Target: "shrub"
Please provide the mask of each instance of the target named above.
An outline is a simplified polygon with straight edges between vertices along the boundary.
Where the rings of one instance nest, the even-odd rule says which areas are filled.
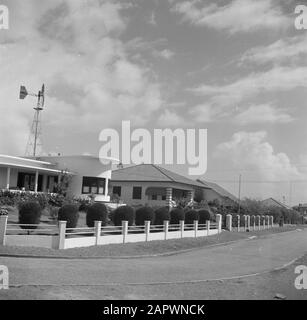
[[[38,202],[32,201],[28,201],[30,202],[22,202],[19,206],[19,224],[35,224],[35,225],[40,223],[41,211],[42,211],[41,207]],[[38,227],[36,226],[21,226],[21,228],[26,229],[35,229]]]
[[[113,222],[115,226],[120,226],[122,225],[122,221],[128,221],[128,225],[132,225],[134,221],[135,213],[134,208],[126,205],[125,206],[121,206],[114,210],[112,214],[112,216]]]
[[[193,224],[195,220],[199,221],[199,212],[195,210],[190,210],[185,213],[185,223],[188,224]]]
[[[87,207],[86,223],[88,227],[94,227],[95,221],[100,221],[102,222],[102,226],[105,226],[107,221],[107,208],[104,204],[100,203],[95,203]],[[79,210],[80,212],[80,208],[79,206]]]
[[[207,222],[205,221],[210,221],[211,215],[209,210],[203,209],[198,211],[199,217],[199,222],[200,224],[204,224]]]
[[[66,227],[69,228],[76,228],[78,222],[79,214],[78,210],[78,206],[77,206],[73,204],[66,204],[59,209],[58,216],[58,221],[67,221],[67,223]]]
[[[145,223],[145,221],[149,221],[152,223],[154,222],[155,214],[154,210],[150,207],[142,207],[138,209],[137,209],[135,213],[135,224],[139,226],[146,224]]]
[[[185,220],[185,214],[183,209],[179,208],[177,208],[173,209],[170,213],[170,224],[179,224],[181,220]]]
[[[155,215],[154,224],[157,225],[163,225],[164,223],[164,221],[169,221],[170,219],[170,215],[169,208],[167,207],[162,207],[155,210]]]

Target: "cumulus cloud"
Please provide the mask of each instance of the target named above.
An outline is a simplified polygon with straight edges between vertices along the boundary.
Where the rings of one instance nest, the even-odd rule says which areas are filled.
[[[260,105],[251,105],[245,110],[237,114],[234,118],[235,122],[240,124],[245,125],[257,123],[288,123],[294,120],[291,115],[287,114],[285,111],[281,110],[274,106],[270,104],[262,104]]]
[[[260,65],[268,63],[272,63],[277,64],[293,62],[306,64],[307,60],[307,35],[302,35],[304,36],[299,36],[290,38],[280,39],[273,43],[267,46],[260,46],[252,48],[247,51],[243,55],[240,59],[240,64],[247,63],[245,62],[255,63]]]
[[[158,51],[156,50],[153,52],[154,56],[162,58],[168,60],[172,58],[175,54],[174,52],[168,49],[163,49],[165,50]]]
[[[209,84],[204,84],[190,90],[198,95],[209,96],[209,103],[215,103],[218,105],[226,106],[230,104],[236,104],[247,98],[253,97],[260,93],[284,91],[288,91],[300,87],[307,87],[307,67],[292,67],[294,68],[277,66],[265,72],[252,73],[245,77],[240,78],[232,83],[211,85]]]
[[[158,126],[165,127],[174,127],[181,126],[184,124],[186,125],[187,123],[188,122],[176,113],[170,110],[166,109],[159,117],[157,122]]]
[[[258,177],[268,180],[286,180],[300,177],[300,174],[298,170],[291,162],[288,156],[284,152],[276,153],[274,150],[272,145],[266,141],[267,135],[266,131],[250,132],[241,131],[234,134],[230,140],[222,143],[217,146],[214,153],[215,157],[224,159],[231,162],[236,169],[246,169],[254,171]]]
[[[209,27],[218,30],[223,30],[232,34],[240,32],[254,32],[254,31],[267,29],[272,30],[279,30],[291,26],[291,20],[283,14],[279,1],[271,0],[260,0],[256,1],[250,0],[235,0],[231,1],[225,5],[220,6],[214,3],[202,5],[202,1],[196,0],[192,1],[184,1],[176,4],[172,7],[172,11],[182,15],[184,21],[187,21],[195,25]]]
[[[103,0],[90,0],[86,2],[80,0],[28,1],[13,0],[10,4],[11,20],[17,23],[11,23],[12,27],[0,40],[0,63],[1,73],[0,84],[1,88],[0,101],[6,101],[0,105],[0,114],[6,114],[6,122],[0,126],[0,135],[7,138],[0,140],[0,148],[3,153],[23,153],[25,148],[35,100],[28,97],[22,101],[17,101],[19,85],[24,84],[31,90],[37,92],[43,82],[47,85],[46,108],[43,115],[44,119],[45,141],[53,137],[61,142],[61,136],[73,133],[80,136],[89,131],[98,134],[101,129],[107,126],[119,125],[122,119],[130,120],[136,125],[149,121],[151,114],[161,107],[160,87],[146,66],[130,60],[125,44],[121,41],[120,34],[125,31],[128,22],[123,11],[126,7],[119,2]],[[58,128],[65,128],[64,132]]]
[[[206,123],[211,122],[215,120],[217,120],[217,116],[220,114],[220,110],[215,109],[211,106],[213,105],[205,104],[200,104],[195,106],[189,110],[189,113],[192,117],[194,121],[201,123]]]

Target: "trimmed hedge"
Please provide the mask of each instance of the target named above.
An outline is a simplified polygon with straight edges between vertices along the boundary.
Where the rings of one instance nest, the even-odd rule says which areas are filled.
[[[195,222],[193,221],[198,221],[199,219],[199,212],[195,210],[190,210],[185,213],[185,223],[188,224],[192,224]]]
[[[181,220],[185,220],[185,213],[183,209],[179,208],[177,208],[173,209],[170,213],[170,218],[171,216],[170,223],[171,224],[179,224]]]
[[[59,209],[58,216],[58,221],[67,221],[67,223],[66,227],[69,228],[76,228],[78,221],[79,217],[78,206],[73,204],[66,204]]]
[[[169,208],[167,207],[162,207],[155,210],[155,215],[154,224],[157,225],[163,225],[164,223],[164,221],[170,221],[170,215]]]
[[[100,221],[102,222],[102,226],[105,226],[107,222],[107,208],[104,204],[100,203],[95,203],[87,207],[86,222],[87,226],[90,227],[94,227],[95,223],[95,221]],[[79,206],[79,210],[80,212],[80,208]]]
[[[30,202],[24,202],[19,205],[19,224],[39,224],[41,215],[42,209],[38,202],[32,201],[28,201]],[[36,226],[21,226],[21,228],[26,229],[35,229],[38,227]]]
[[[148,207],[142,207],[136,210],[135,215],[135,224],[139,226],[141,226],[145,224],[145,221],[150,221],[152,225],[152,222],[153,224],[155,218],[155,214],[154,210],[150,207],[146,206]]]
[[[122,221],[128,221],[128,225],[133,225],[135,216],[135,212],[134,208],[126,205],[125,206],[121,206],[115,209],[112,214],[112,219],[115,226],[120,226],[122,225]]]
[[[210,221],[211,215],[209,211],[210,210],[203,209],[198,211],[199,215],[199,224],[204,224],[207,222],[205,221]]]

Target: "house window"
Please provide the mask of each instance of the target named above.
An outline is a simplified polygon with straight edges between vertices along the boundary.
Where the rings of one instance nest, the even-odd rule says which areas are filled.
[[[166,195],[162,195],[162,200],[165,201],[166,199]]]
[[[142,199],[142,187],[133,187],[133,194],[132,198],[135,199]]]
[[[104,194],[105,182],[105,178],[89,177],[83,177],[82,188],[82,194]]]
[[[121,186],[114,186],[113,188],[113,192],[111,192],[115,195],[116,193],[120,198],[121,196]]]
[[[152,200],[157,200],[158,197],[157,194],[153,194],[152,196]]]

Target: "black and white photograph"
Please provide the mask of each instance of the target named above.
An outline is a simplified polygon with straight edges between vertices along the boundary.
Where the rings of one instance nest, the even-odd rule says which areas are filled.
[[[252,300],[281,301],[270,306],[278,310],[290,300],[307,300],[307,1],[301,0],[0,0],[0,290],[1,310],[13,300],[101,301],[98,318],[164,317],[182,315],[212,319],[225,310],[223,304],[210,307],[210,300]],[[18,310],[18,304],[9,308]]]

